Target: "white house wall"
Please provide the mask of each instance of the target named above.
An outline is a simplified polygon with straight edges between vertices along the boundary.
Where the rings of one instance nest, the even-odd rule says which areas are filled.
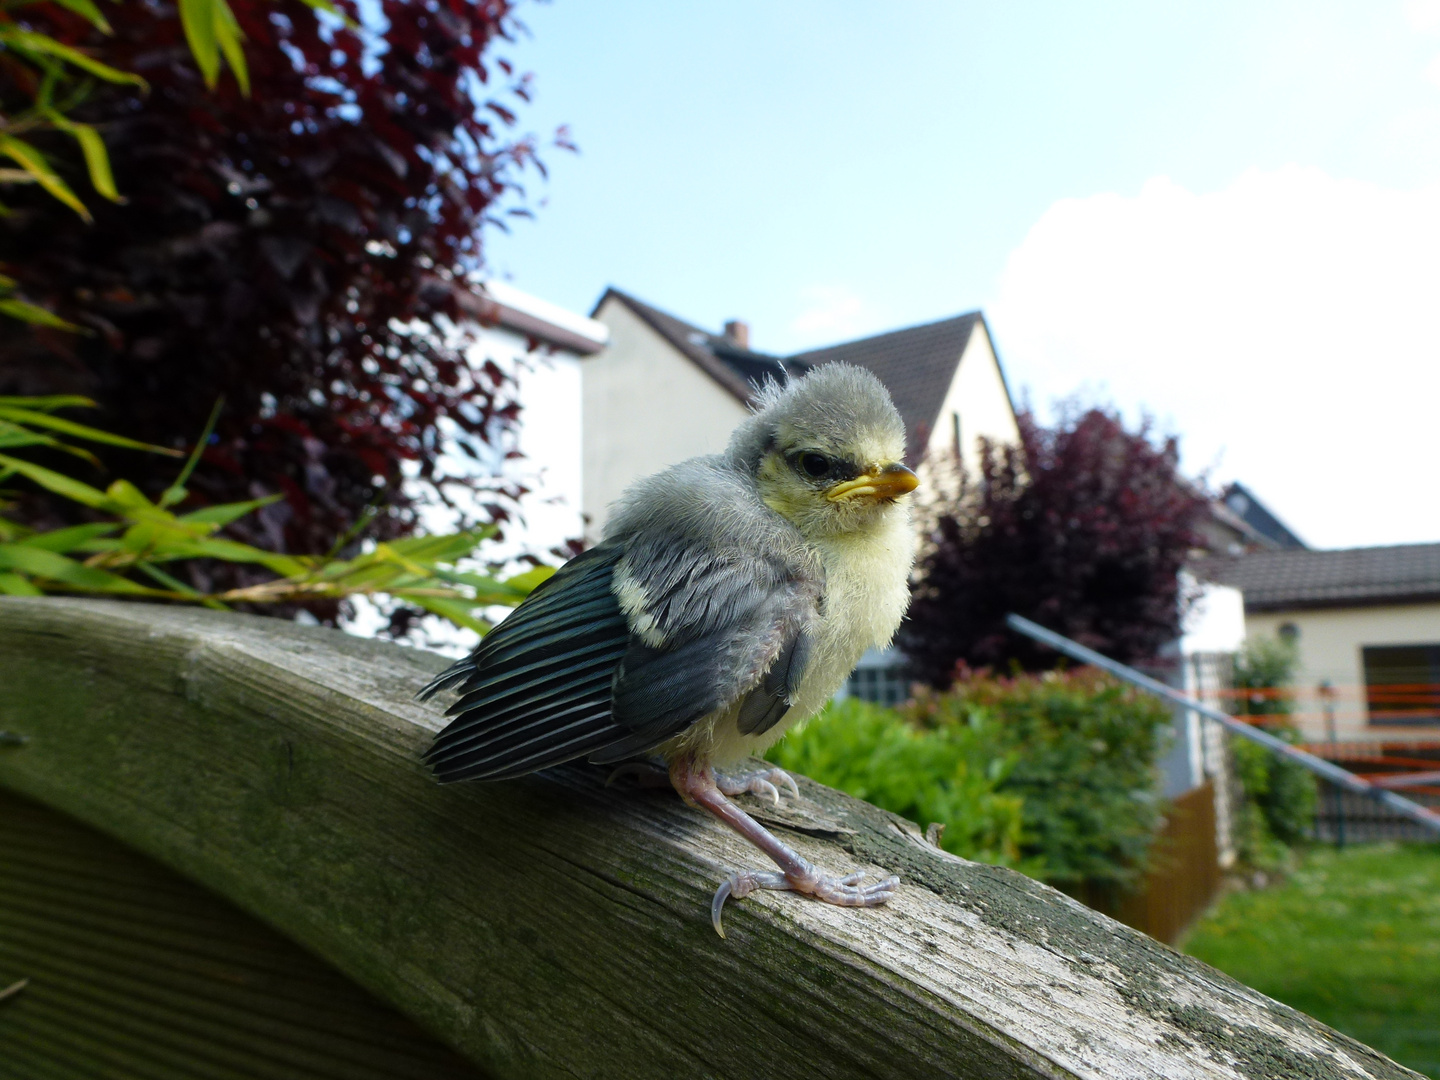
[[[1371,726],[1367,721],[1362,648],[1366,646],[1440,644],[1440,603],[1247,613],[1246,624],[1248,635],[1275,637],[1284,624],[1292,624],[1299,632],[1296,642],[1300,658],[1296,681],[1300,725],[1308,738],[1322,739],[1327,736],[1324,703],[1315,690],[1327,680],[1335,690],[1334,711],[1337,734],[1340,739],[1433,738],[1440,726]]]
[[[734,427],[748,414],[744,406],[696,365],[680,353],[622,303],[611,298],[594,317],[611,329],[610,346],[581,363],[583,509],[587,519],[587,536],[599,537],[610,505],[632,481],[690,457],[723,450]]]
[[[994,443],[1018,443],[1019,431],[999,365],[983,323],[977,321],[939,411],[927,449],[927,456],[938,458],[942,454],[953,454],[955,449],[953,416],[958,414],[960,421],[962,459],[971,470],[979,458],[980,439],[987,439]]]

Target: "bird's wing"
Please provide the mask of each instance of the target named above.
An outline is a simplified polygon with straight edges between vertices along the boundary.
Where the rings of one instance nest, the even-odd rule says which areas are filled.
[[[455,719],[434,741],[426,757],[441,781],[512,778],[591,753],[625,735],[611,720],[611,694],[616,668],[630,641],[628,623],[611,588],[613,571],[623,552],[618,545],[600,545],[568,562],[485,637],[474,653],[445,670],[420,693],[424,697],[458,685],[462,695],[446,712]]]
[[[797,565],[780,555],[739,544],[708,545],[671,535],[648,533],[631,537],[614,573],[614,590],[629,621],[631,637],[615,677],[611,718],[626,734],[589,756],[595,762],[617,761],[658,745],[709,713],[742,700],[738,720],[742,733],[762,733],[780,720],[795,696],[810,650],[810,631],[818,612],[824,582],[818,570]]]

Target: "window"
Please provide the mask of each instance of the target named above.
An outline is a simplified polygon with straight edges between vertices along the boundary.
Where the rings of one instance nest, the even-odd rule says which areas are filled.
[[[961,421],[958,411],[952,413],[952,419],[954,442],[954,449],[957,459],[963,459],[963,453]]]
[[[1381,724],[1440,723],[1440,644],[1394,646],[1365,646],[1362,653],[1370,723]]]
[[[858,667],[849,678],[846,689],[848,695],[866,701],[886,706],[895,706],[907,700],[910,695],[910,685],[901,666]]]

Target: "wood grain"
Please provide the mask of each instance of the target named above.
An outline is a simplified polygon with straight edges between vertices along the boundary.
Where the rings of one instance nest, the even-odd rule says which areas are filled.
[[[914,825],[808,781],[783,833],[805,856],[833,870],[897,871],[905,882],[889,907],[855,912],[768,892],[730,906],[723,941],[709,928],[707,901],[724,872],[756,860],[744,843],[671,795],[604,788],[605,771],[572,767],[505,784],[438,787],[417,760],[442,717],[412,695],[444,661],[420,652],[245,616],[95,601],[0,597],[0,727],[25,741],[0,747],[0,784],[91,824],[227,898],[324,958],[497,1077],[1037,1077],[1105,1080],[1260,1077],[1317,1080],[1419,1076],[1334,1031],[1019,874],[958,859],[927,845]]]

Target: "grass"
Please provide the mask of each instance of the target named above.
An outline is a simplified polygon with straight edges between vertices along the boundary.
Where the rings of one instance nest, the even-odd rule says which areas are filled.
[[[1299,869],[1283,883],[1265,890],[1228,894],[1197,926],[1183,946],[1186,951],[1260,991],[1310,1015],[1435,1079],[1440,1080],[1440,845],[1365,845],[1345,849],[1315,848],[1303,854]]]

